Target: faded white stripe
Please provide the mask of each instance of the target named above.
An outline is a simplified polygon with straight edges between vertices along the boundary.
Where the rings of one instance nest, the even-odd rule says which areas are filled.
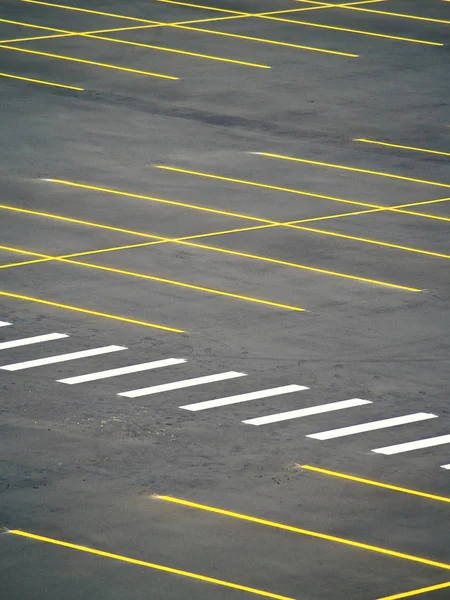
[[[355,407],[371,403],[371,401],[357,398],[331,403],[280,413],[250,419],[242,421],[243,423],[255,425],[257,426],[277,422],[298,418],[344,409]]]
[[[93,381],[120,376],[125,374],[134,373],[170,366],[186,362],[186,359],[170,358],[161,360],[149,362],[123,367],[86,374],[58,380],[58,382],[68,384],[70,385]]]
[[[128,349],[126,347],[110,345],[112,346],[109,346],[59,355],[17,363],[1,366],[0,369],[10,371],[14,371],[63,362],[88,357],[119,351]]]
[[[184,380],[172,382],[167,384],[160,385],[143,388],[120,393],[117,395],[132,398],[148,395],[199,385],[245,376],[245,373],[231,371],[223,373]]]
[[[413,414],[365,423],[317,433],[308,435],[305,437],[322,440],[326,440],[377,430],[425,420],[438,417],[436,415],[429,413],[416,413]]]
[[[179,408],[191,411],[198,411],[234,404],[259,399],[276,396],[293,392],[310,389],[307,387],[293,384],[280,387],[263,390],[212,400],[181,406]]]

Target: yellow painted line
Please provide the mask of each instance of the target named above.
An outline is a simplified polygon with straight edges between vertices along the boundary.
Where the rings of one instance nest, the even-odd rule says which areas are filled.
[[[360,211],[352,214],[362,214],[368,212],[387,211],[391,211],[414,215],[432,219],[450,221],[450,218],[424,214],[413,211],[406,211],[401,208],[376,205],[374,204],[341,198],[319,194],[312,192],[279,186],[276,186],[258,182],[227,177],[201,172],[161,165],[152,165],[154,168],[191,175],[203,177],[209,179],[224,181],[283,192],[299,195],[313,197],[338,202],[373,208],[373,211]],[[447,199],[440,199],[437,201],[447,201]],[[406,204],[401,206],[410,206],[410,204]],[[424,204],[429,203],[429,201],[425,201]]]
[[[450,582],[446,582],[444,583],[435,585],[418,589],[413,590],[377,599],[380,600],[399,600],[410,597],[443,589],[450,587]]]
[[[341,6],[338,5],[339,8],[346,8],[351,10],[355,10],[373,13],[374,14],[379,14],[394,17],[431,22],[445,24],[450,24],[450,20],[446,20],[426,17],[406,14],[389,12],[387,11],[382,11],[374,9],[365,9],[365,8]]]
[[[359,138],[352,141],[384,146],[387,147],[396,148],[427,153],[446,156],[450,156],[450,152],[445,152],[428,149],[403,145],[395,144],[373,140],[369,139]]]
[[[156,1],[172,4],[208,10],[223,12],[231,14],[241,15],[247,17],[252,17],[297,24],[305,26],[356,34],[408,42],[436,46],[443,46],[443,44],[419,39],[396,36],[367,31],[320,24],[285,18],[272,16],[268,13],[263,13],[255,14],[238,11],[217,8],[209,6],[183,2],[176,0],[158,0]],[[359,10],[371,10],[362,8]]]
[[[338,543],[344,545],[366,550],[373,552],[435,567],[447,570],[450,570],[450,564],[443,563],[432,560],[387,549],[351,540],[297,527],[263,519],[240,513],[230,511],[169,496],[162,496],[156,495],[155,498],[168,502],[196,509],[262,525],[311,537]]]
[[[223,11],[234,14],[231,16],[215,19],[198,19],[190,21],[183,21],[179,23],[168,23],[160,22],[113,13],[110,13],[88,9],[82,9],[77,7],[67,6],[36,0],[21,0],[22,2],[82,12],[104,16],[152,24],[154,26],[163,26],[172,27],[228,37],[277,45],[293,48],[347,57],[358,57],[359,55],[313,47],[267,39],[228,33],[186,26],[190,23],[194,24],[198,23],[249,17],[254,15],[243,13],[236,13],[236,11]],[[283,13],[288,11],[279,11]]]
[[[372,175],[395,179],[416,183],[418,183],[440,187],[450,188],[450,184],[419,179],[387,173],[341,165],[323,162],[276,154],[263,152],[255,152],[254,154],[271,158],[302,163],[307,164],[324,167]]]
[[[411,489],[362,478],[338,472],[309,465],[298,465],[301,469],[335,477],[360,483],[393,491],[399,492],[432,500],[434,500],[446,503],[450,503],[450,497],[448,497],[432,494]]]
[[[78,58],[55,54],[22,48],[18,48],[11,46],[0,44],[0,48],[41,56],[49,57],[67,61],[79,63],[126,72],[160,78],[171,80],[176,80],[180,79],[177,77],[166,75],[150,72],[129,68],[106,63],[102,63]]]
[[[173,574],[217,585],[250,593],[259,596],[280,600],[295,600],[295,599],[265,591],[198,574],[158,564],[132,558],[79,545],[18,530],[9,530],[8,533],[19,536],[83,552],[90,554],[112,559],[123,562]]]
[[[176,333],[185,333],[184,330],[169,327],[148,322],[110,314],[91,310],[69,305],[33,297],[4,291],[0,291],[0,296],[8,297],[12,298],[46,305],[67,310],[73,311],[114,320],[148,327]]]
[[[304,308],[297,307],[280,303],[264,300],[230,292],[169,279],[126,270],[99,265],[86,262],[63,258],[25,250],[3,246],[0,246],[0,249],[31,255],[60,262],[99,270],[111,273],[143,279],[171,285],[188,289],[227,297],[252,303],[264,305],[293,311],[304,312]]]
[[[18,80],[54,87],[69,89],[77,91],[84,91],[83,88],[62,84],[58,84],[58,83],[35,79],[16,75],[4,73],[0,73],[0,77],[3,77]]]
[[[24,22],[0,19],[1,22],[32,28],[42,29],[50,31],[55,31],[62,34],[71,36],[75,35],[109,42],[146,48],[154,50],[211,60],[241,65],[255,68],[270,69],[271,67],[266,65],[221,57],[203,54],[161,46],[125,40],[97,35],[93,33],[76,32],[48,27],[40,26]]]
[[[271,263],[326,275],[329,275],[351,280],[383,286],[406,291],[421,292],[421,289],[381,281],[333,271],[318,268],[276,259],[268,257],[241,252],[223,248],[185,241],[177,238],[167,238],[130,230],[115,227],[52,214],[4,205],[0,205],[0,209],[7,210],[70,222],[129,234],[144,237],[180,244],[235,256]]]

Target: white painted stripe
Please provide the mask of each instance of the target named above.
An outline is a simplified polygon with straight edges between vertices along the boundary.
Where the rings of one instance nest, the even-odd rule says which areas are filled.
[[[348,400],[325,404],[287,412],[274,414],[242,421],[243,423],[255,425],[257,426],[266,424],[314,415],[368,404],[373,402],[363,399],[355,398]]]
[[[231,371],[227,372],[185,380],[177,381],[171,383],[143,388],[120,393],[117,395],[132,398],[173,390],[220,381],[234,378],[244,376],[247,374]]]
[[[370,422],[360,424],[321,432],[314,434],[307,435],[306,437],[321,440],[326,440],[382,429],[397,426],[404,424],[417,422],[437,417],[438,416],[430,413],[416,413],[408,415]]]
[[[14,371],[62,362],[109,353],[128,349],[125,347],[112,345],[110,346],[96,348],[88,350],[64,354],[58,355],[12,364],[1,366],[0,369],[10,371]]]
[[[445,464],[447,465],[442,465],[441,468],[448,470],[450,470],[450,464]]]
[[[450,435],[443,435],[436,437],[423,439],[405,443],[385,447],[372,450],[373,452],[388,455],[396,454],[409,451],[437,446],[446,444],[450,443]]]
[[[191,411],[199,411],[248,401],[281,395],[293,392],[310,389],[307,387],[293,384],[280,387],[262,390],[218,399],[181,406],[179,408]]]
[[[0,343],[0,350],[5,349],[23,346],[44,342],[49,341],[70,337],[66,334],[52,333],[43,335],[19,339],[12,340],[5,342]]]
[[[12,324],[10,322],[0,321],[0,327],[8,326]]]
[[[57,382],[63,383],[71,385],[124,375],[125,374],[140,372],[178,364],[186,362],[186,359],[170,358],[161,360],[149,362],[113,369],[90,373],[83,375],[57,380]]]

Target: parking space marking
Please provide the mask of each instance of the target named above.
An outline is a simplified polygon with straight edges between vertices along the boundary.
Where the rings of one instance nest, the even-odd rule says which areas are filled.
[[[390,143],[374,140],[362,138],[357,138],[352,141],[382,146],[386,147],[402,149],[406,150],[415,151],[437,155],[450,156],[450,152],[446,152],[429,149],[424,148],[414,147],[403,145]]]
[[[259,518],[244,514],[231,511],[170,496],[160,495],[155,495],[153,498],[167,502],[221,515],[244,521],[250,522],[311,537],[338,543],[339,544],[370,551],[376,553],[443,569],[450,570],[450,564],[448,564],[388,549],[322,533]]]
[[[55,333],[47,334],[12,340],[5,342],[0,342],[0,350],[13,348],[25,346],[34,344],[41,343],[48,341],[52,341],[69,337],[69,334]]]
[[[439,590],[444,589],[450,587],[450,582],[446,582],[444,583],[435,585],[397,594],[377,599],[380,600],[400,600],[414,596]]]
[[[280,186],[273,185],[254,181],[216,175],[214,174],[175,167],[167,165],[159,165],[155,164],[151,166],[157,169],[202,177],[208,179],[212,179],[267,189],[311,197],[318,198],[335,202],[343,203],[385,210],[397,210],[392,207],[387,207],[365,202],[320,194],[313,192]],[[260,153],[251,153],[254,154],[262,154]],[[51,180],[58,182],[58,180]]]
[[[277,154],[262,152],[251,152],[254,154],[266,157],[283,160],[302,163],[317,166],[342,170],[371,175],[395,179],[416,183],[440,187],[450,188],[450,184],[419,179],[393,174],[357,168],[348,166],[317,161]]]
[[[272,20],[279,22],[295,24],[309,27],[318,28],[355,34],[367,36],[394,40],[427,45],[438,46],[442,46],[445,44],[430,41],[391,35],[355,29],[334,26],[280,17],[272,16],[268,13],[258,13],[254,14],[208,6],[183,2],[176,0],[156,0],[156,1],[165,3],[178,5],[206,10],[210,10],[239,15],[249,18],[256,18]],[[292,11],[282,11],[285,12],[294,12]],[[21,0],[24,1],[31,1],[29,0]]]
[[[308,387],[293,384],[284,386],[236,395],[223,398],[206,401],[181,406],[178,408],[190,411],[200,411],[249,401],[266,398],[309,389]]]
[[[68,56],[39,51],[0,44],[0,48],[39,56],[43,56],[57,59],[65,61],[74,62],[93,66],[121,71],[141,75],[170,80],[179,80],[179,78],[172,76],[129,68],[106,63],[102,63]]]
[[[246,373],[232,371],[210,375],[172,382],[165,384],[136,389],[119,393],[116,395],[130,398],[134,398],[151,395],[159,393],[207,384],[236,378],[246,376]]]
[[[4,321],[0,321],[0,327],[3,327],[12,325],[12,323]]]
[[[147,327],[174,333],[186,333],[186,331],[184,330],[156,324],[144,321],[97,311],[60,303],[10,292],[0,291],[0,296],[12,298],[18,300],[23,300],[29,302],[41,304],[67,310],[104,318]]]
[[[437,418],[437,415],[429,413],[414,413],[414,414],[363,423],[356,425],[335,429],[307,435],[306,437],[321,440],[326,440],[339,438],[348,436],[397,426],[427,420],[433,418]]]
[[[99,550],[88,547],[34,534],[20,530],[7,530],[10,534],[51,544],[72,549],[90,554],[112,559],[123,562],[173,574],[226,587],[277,600],[296,600],[292,598],[261,590],[202,575],[158,564],[132,558],[125,556]]]
[[[410,495],[417,496],[446,503],[450,503],[450,497],[446,497],[397,486],[363,478],[339,472],[308,465],[297,465],[302,469],[330,476],[364,484]]]
[[[0,77],[23,81],[28,82],[60,88],[73,90],[76,91],[84,91],[84,88],[53,82],[31,78],[0,72]]]
[[[105,379],[119,376],[127,374],[141,372],[169,366],[173,366],[178,364],[187,363],[186,359],[172,358],[165,359],[154,361],[112,369],[96,372],[86,374],[57,380],[57,382],[72,385]]]
[[[49,213],[39,213],[39,211],[33,211],[26,209],[20,209],[8,207],[8,209],[14,210],[28,214],[32,214],[85,225],[103,229],[117,231],[142,237],[146,237],[167,242],[176,243],[219,253],[251,259],[294,268],[320,274],[368,283],[405,291],[418,292],[422,292],[421,288],[416,288],[358,276],[335,271],[327,270],[264,256],[252,254],[214,246],[187,241],[180,238],[167,238],[150,234],[117,228],[112,226],[69,218],[58,215],[53,215]],[[9,247],[4,246],[0,248],[12,251],[22,252],[22,250],[13,249]],[[0,209],[5,207],[5,205],[0,205]],[[51,257],[57,260],[59,257]],[[22,253],[29,253],[27,250]]]
[[[116,274],[147,280],[211,294],[268,306],[301,312],[305,312],[304,308],[299,307],[262,299],[256,298],[249,296],[188,283],[137,272],[81,261],[73,260],[15,248],[7,247],[9,251],[17,252],[41,257],[59,262],[103,271]],[[6,248],[0,246],[0,250]]]
[[[408,442],[389,446],[375,449],[372,450],[372,452],[385,455],[391,455],[411,451],[418,449],[428,448],[446,444],[450,444],[450,435],[445,435]]]
[[[374,14],[379,14],[392,17],[396,17],[421,21],[437,23],[446,24],[450,24],[450,20],[446,20],[427,17],[406,14],[383,11],[375,9],[369,9],[365,8],[342,5],[337,5],[337,8],[342,8],[350,10],[360,11],[367,12]]]
[[[111,345],[103,347],[86,350],[58,355],[16,363],[0,366],[0,370],[12,371],[16,371],[69,361],[95,356],[101,355],[128,349],[122,346]]]
[[[371,401],[357,398],[329,403],[285,412],[267,415],[260,417],[243,420],[242,423],[258,426],[300,418],[334,411],[346,409],[373,403]]]
[[[191,24],[218,21],[232,20],[246,18],[246,14],[241,15],[239,14],[223,17],[189,20],[191,21],[171,22],[167,23],[132,17],[131,16],[115,14],[69,6],[67,6],[36,0],[21,0],[21,1],[55,8],[59,8],[111,17],[121,19],[131,20],[137,22],[149,23],[149,27],[171,27],[211,34],[265,43],[328,54],[355,58],[359,55],[313,47],[254,37],[228,33],[192,27],[187,25]],[[288,11],[273,11],[276,12],[290,12]],[[297,12],[299,9],[292,9]]]
[[[0,19],[0,22],[8,23],[21,26],[41,29],[58,32],[70,36],[76,35],[90,39],[93,39],[138,47],[146,48],[158,51],[183,55],[215,61],[230,63],[250,67],[266,69],[270,69],[270,66],[257,63],[243,61],[199,53],[161,46],[154,45],[115,38],[86,33],[76,32],[48,27],[35,25],[28,23],[3,19]]]

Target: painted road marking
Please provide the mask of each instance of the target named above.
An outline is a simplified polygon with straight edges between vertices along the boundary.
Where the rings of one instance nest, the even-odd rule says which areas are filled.
[[[19,536],[87,553],[112,559],[123,562],[170,573],[210,583],[251,593],[255,595],[271,598],[277,600],[294,600],[296,599],[257,589],[194,573],[158,564],[132,558],[79,545],[66,542],[52,538],[50,538],[19,530],[9,530],[8,533]]]
[[[0,369],[10,371],[14,371],[37,367],[52,364],[58,363],[94,356],[125,350],[128,348],[121,346],[111,345],[108,346],[87,350],[59,355],[17,363],[1,366]]]
[[[400,444],[384,447],[372,450],[372,452],[387,455],[391,455],[410,451],[442,445],[450,443],[450,435],[445,435],[408,442]]]
[[[78,91],[84,91],[84,88],[69,85],[61,84],[53,82],[20,76],[6,73],[0,73],[0,77],[2,77],[29,82],[60,88],[73,90]]]
[[[336,169],[377,176],[401,180],[411,182],[441,187],[450,188],[450,184],[419,179],[393,174],[364,169],[343,165],[335,164],[289,156],[263,152],[251,152],[254,154],[266,157],[295,162]]]
[[[19,339],[18,339],[0,343],[0,350],[5,349],[12,348],[34,344],[50,341],[56,340],[69,337],[69,334],[53,333]],[[9,325],[9,323],[5,323],[5,325]]]
[[[321,440],[327,440],[356,434],[366,432],[397,426],[404,424],[417,422],[437,417],[438,416],[430,413],[416,413],[408,415],[375,421],[363,423],[357,425],[345,427],[337,429],[325,431],[308,435],[305,437]]]
[[[373,402],[363,399],[355,398],[348,400],[330,403],[286,412],[268,415],[262,417],[254,418],[242,421],[244,423],[257,426],[298,418],[339,410],[350,408],[372,403]]]
[[[109,319],[132,324],[153,328],[175,333],[185,333],[185,331],[144,321],[101,312],[69,305],[42,299],[4,291],[0,291],[0,296],[12,298],[45,305],[90,315]]]
[[[447,503],[450,503],[450,497],[445,497],[414,490],[380,482],[342,473],[308,465],[297,465],[302,469],[352,481],[399,492],[421,497],[428,499],[440,501]]]
[[[448,470],[450,470],[450,464],[444,464],[446,465],[442,465],[441,468]]]
[[[190,379],[172,382],[171,383],[148,387],[120,393],[118,395],[130,398],[134,398],[174,390],[226,380],[238,377],[246,376],[246,374],[240,372],[230,371],[227,372]]]
[[[2,327],[12,325],[12,323],[3,321],[0,321],[0,327]]]
[[[241,520],[258,524],[315,538],[335,542],[340,544],[370,551],[377,553],[427,565],[447,570],[450,570],[450,564],[443,563],[432,560],[387,549],[347,539],[318,532],[284,524],[259,518],[244,514],[218,508],[169,496],[163,496],[155,495],[154,498],[175,504],[197,509],[230,517]]]
[[[143,363],[135,365],[90,373],[83,375],[57,380],[57,382],[71,385],[88,382],[109,378],[115,377],[130,373],[135,373],[174,365],[187,362],[186,359],[170,358],[161,360]]]
[[[435,585],[423,588],[412,590],[405,592],[393,595],[386,597],[380,598],[377,600],[399,600],[422,594],[439,590],[444,589],[450,587],[450,582],[446,582],[444,583]]]
[[[179,408],[191,411],[198,411],[235,404],[243,402],[275,396],[310,389],[307,387],[294,384],[268,389],[236,395],[218,399],[180,406]]]
[[[416,147],[407,146],[368,139],[362,138],[357,138],[352,141],[383,146],[393,148],[403,149],[407,150],[433,154],[446,156],[450,156],[450,152],[437,151],[435,150]]]

